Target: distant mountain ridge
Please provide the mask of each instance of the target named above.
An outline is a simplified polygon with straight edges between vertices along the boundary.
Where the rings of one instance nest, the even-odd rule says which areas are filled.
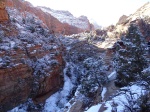
[[[58,11],[50,10],[53,11],[53,14],[47,12],[49,11],[45,11],[45,10],[49,8],[45,8],[43,12],[43,7],[42,9],[38,7],[33,7],[29,2],[20,0],[6,0],[6,6],[9,7],[16,9],[20,11],[20,13],[30,13],[38,18],[39,18],[39,20],[43,21],[43,24],[50,30],[56,33],[60,33],[68,35],[72,34],[76,34],[82,32],[86,30],[91,30],[92,26],[87,18],[83,16],[78,18],[73,17],[73,15],[67,11]],[[64,17],[67,19],[62,19]],[[62,21],[66,21],[67,22],[62,22]],[[58,16],[55,15],[59,15],[59,19]]]
[[[39,7],[41,10],[50,14],[56,18],[61,22],[64,23],[68,23],[70,25],[80,28],[84,30],[90,30],[90,23],[87,17],[85,16],[81,16],[77,18],[72,15],[69,11],[59,10],[55,10],[45,7]]]

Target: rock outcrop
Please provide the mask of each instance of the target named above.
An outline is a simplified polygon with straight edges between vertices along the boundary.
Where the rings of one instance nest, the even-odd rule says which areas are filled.
[[[124,23],[125,21],[128,17],[129,16],[124,15],[120,17],[118,23],[117,21],[117,25]]]
[[[26,1],[16,0],[6,0],[6,3],[7,7],[11,7],[17,9],[18,9],[25,17],[27,12],[32,14],[36,16],[41,20],[43,21],[43,22],[46,26],[47,27],[53,32],[58,33],[69,35],[70,34],[74,34],[82,32],[86,30],[90,30],[91,25],[89,24],[87,24],[89,25],[83,28],[79,27],[80,26],[84,26],[82,25],[71,25],[67,22],[62,22],[57,18],[49,13],[45,12],[40,8],[36,7],[33,7],[30,3]],[[79,20],[81,19],[83,18],[79,18]],[[85,21],[88,22],[88,21],[89,20]]]
[[[0,22],[3,22],[8,20],[8,14],[6,10],[5,11],[6,6],[5,5],[5,1],[4,0],[0,0]]]

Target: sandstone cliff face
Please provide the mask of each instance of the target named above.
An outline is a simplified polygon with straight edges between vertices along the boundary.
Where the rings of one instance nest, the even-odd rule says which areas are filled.
[[[4,0],[1,0],[0,3],[0,22],[3,22],[8,20],[8,15],[6,10],[4,9],[6,8]]]
[[[10,21],[3,23],[1,23],[0,28],[0,85],[0,111],[6,111],[26,101],[29,97],[36,103],[42,102],[59,89],[63,84],[63,69],[65,65],[64,61],[62,57],[62,52],[64,52],[64,48],[58,38],[53,35],[49,35],[49,30],[42,27],[43,23],[35,16],[31,14],[26,15],[26,18],[24,18],[24,14],[17,10],[12,8],[7,8],[9,15]]]
[[[21,103],[27,100],[31,92],[32,84],[32,78],[33,80],[32,73],[32,69],[28,66],[23,64],[19,64],[19,65],[13,67],[7,68],[1,68],[0,73],[0,99],[1,111],[7,111],[7,110],[12,108]]]
[[[22,15],[26,16],[26,12],[28,12],[36,16],[41,20],[42,20],[45,25],[49,28],[49,30],[56,32],[54,33],[68,34],[66,35],[73,34],[74,34],[82,32],[85,30],[90,30],[90,23],[88,27],[83,29],[79,27],[71,25],[67,23],[63,23],[57,19],[49,13],[43,11],[39,8],[38,7],[34,7],[29,3],[25,1],[17,0],[6,0],[6,3],[7,7],[10,7],[18,9],[20,12],[25,13]]]

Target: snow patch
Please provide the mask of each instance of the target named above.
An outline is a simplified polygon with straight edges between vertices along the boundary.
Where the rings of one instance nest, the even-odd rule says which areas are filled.
[[[10,47],[13,48],[15,47],[15,42],[14,41],[10,41]]]
[[[107,91],[107,88],[105,87],[104,86],[101,94],[102,100],[104,99],[104,96]]]
[[[64,70],[64,82],[65,80],[64,86],[62,90],[63,91],[59,91],[54,94],[47,99],[45,104],[43,112],[47,111],[50,112],[57,112],[61,110],[61,107],[62,109],[65,105],[65,103],[66,105],[68,101],[67,98],[68,94],[69,96],[70,91],[73,87],[74,86],[71,81],[70,79],[66,74],[66,67]],[[68,62],[66,65],[67,67]]]
[[[109,102],[108,101],[105,105],[107,106],[104,107],[108,107],[106,108],[108,109],[103,112],[113,112],[111,111],[112,109],[112,108]]]
[[[117,108],[116,106],[117,109],[117,112],[123,112],[124,110],[124,105],[129,105],[128,97],[129,99],[131,96],[130,95],[132,94],[132,98],[136,99],[135,100],[139,98],[143,93],[144,95],[145,90],[143,90],[143,87],[136,85],[131,85],[133,86],[125,87],[121,88],[122,91],[120,91],[119,95],[115,97],[110,101],[108,101],[105,103],[105,107],[107,107],[107,110],[103,112],[111,112],[112,110],[112,104],[113,102],[117,104]],[[132,100],[131,98],[130,100]],[[126,91],[123,91],[124,90]]]
[[[109,38],[107,39],[99,45],[98,46],[98,47],[103,48],[113,48],[114,44],[117,40],[118,39],[111,39]]]
[[[108,76],[109,80],[113,80],[116,79],[116,71],[114,71]]]
[[[19,107],[20,106],[16,107],[11,110],[7,111],[8,112],[27,112],[23,109],[25,108],[19,108]],[[26,108],[28,107],[24,107]]]
[[[84,112],[98,112],[102,104],[99,104],[91,107],[86,111]]]

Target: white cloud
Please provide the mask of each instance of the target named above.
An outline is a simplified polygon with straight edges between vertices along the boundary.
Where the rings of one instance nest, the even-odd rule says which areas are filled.
[[[44,6],[49,7],[53,9],[63,10],[67,10],[71,12],[74,16],[77,16],[84,15],[95,20],[96,21],[101,25],[107,26],[105,25],[115,24],[115,22],[117,22],[120,16],[124,14],[128,15],[134,12],[141,6],[145,3],[149,1],[150,1],[150,0],[26,0],[30,2],[35,6]]]

